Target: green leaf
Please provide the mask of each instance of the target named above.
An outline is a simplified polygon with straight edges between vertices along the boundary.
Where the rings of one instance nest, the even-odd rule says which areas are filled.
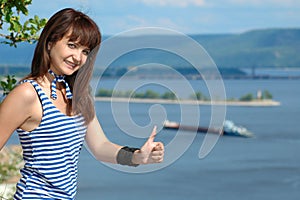
[[[16,47],[17,43],[25,41],[31,43],[35,42],[39,37],[37,33],[44,27],[47,21],[46,19],[41,19],[36,15],[31,19],[20,22],[20,18],[24,19],[22,15],[28,16],[28,11],[27,7],[32,3],[32,0],[0,0],[0,31],[3,27],[7,27],[7,29],[10,33],[5,35],[1,34],[0,38],[4,38],[5,40],[0,41],[0,44],[7,44]]]
[[[12,21],[13,27],[13,31],[17,32],[17,33],[21,31],[22,27],[19,21]]]
[[[26,7],[24,6],[26,5],[21,5],[20,4],[19,9],[23,14],[27,16],[28,15],[28,11]]]

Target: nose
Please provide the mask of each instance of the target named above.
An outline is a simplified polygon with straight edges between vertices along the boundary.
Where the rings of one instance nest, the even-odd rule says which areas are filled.
[[[82,59],[82,55],[80,51],[76,51],[75,53],[74,51],[72,58],[74,63],[78,65],[81,63]]]

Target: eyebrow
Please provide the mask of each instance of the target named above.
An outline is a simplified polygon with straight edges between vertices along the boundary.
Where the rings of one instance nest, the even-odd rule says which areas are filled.
[[[91,48],[87,46],[83,45],[79,42],[77,41],[73,41],[69,39],[68,42],[71,42],[78,46],[81,46],[86,47],[85,50],[90,50]]]

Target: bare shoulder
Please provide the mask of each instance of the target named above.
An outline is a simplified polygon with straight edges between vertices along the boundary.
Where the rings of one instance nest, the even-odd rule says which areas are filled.
[[[0,130],[5,133],[9,134],[13,132],[17,128],[22,126],[27,120],[32,118],[37,111],[36,110],[38,103],[38,97],[36,92],[33,86],[29,83],[23,83],[14,88],[3,100],[0,105]]]
[[[31,83],[22,83],[13,89],[4,100],[4,102],[9,101],[11,101],[20,104],[29,105],[33,103],[37,98],[37,94],[34,88]]]

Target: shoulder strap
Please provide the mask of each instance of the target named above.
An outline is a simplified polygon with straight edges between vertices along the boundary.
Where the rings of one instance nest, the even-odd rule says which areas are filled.
[[[42,105],[44,105],[44,101],[48,99],[46,95],[38,83],[34,80],[30,80],[26,79],[27,80],[23,80],[20,84],[27,82],[32,84],[32,85],[36,91],[38,95],[40,100],[41,100]]]

